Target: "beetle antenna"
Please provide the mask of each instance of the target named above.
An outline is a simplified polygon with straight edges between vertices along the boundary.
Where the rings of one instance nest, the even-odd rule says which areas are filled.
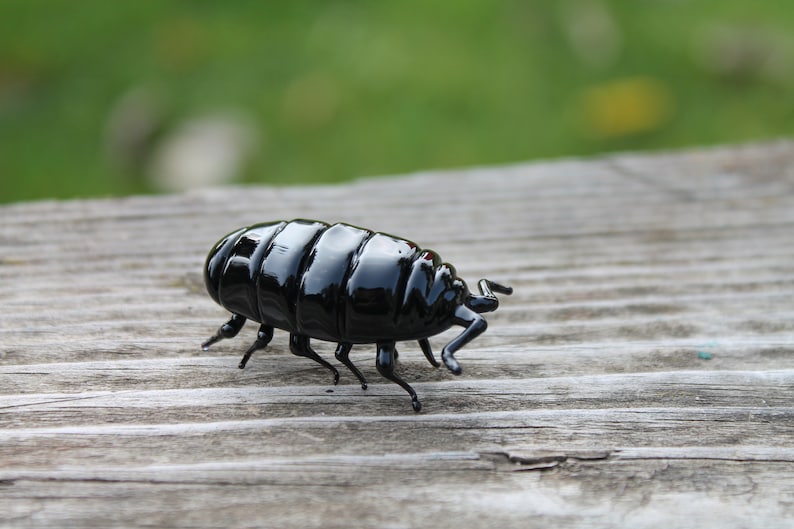
[[[466,298],[465,303],[468,307],[478,313],[492,312],[497,309],[499,305],[499,301],[494,292],[507,295],[511,295],[514,290],[510,287],[502,285],[487,279],[481,279],[478,284],[481,295],[477,296],[471,294]]]

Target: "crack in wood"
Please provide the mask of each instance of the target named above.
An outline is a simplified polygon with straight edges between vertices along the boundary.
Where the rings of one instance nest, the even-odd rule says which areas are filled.
[[[605,461],[610,459],[612,451],[587,451],[566,453],[550,453],[526,454],[507,451],[495,451],[493,452],[481,452],[480,454],[484,459],[492,461],[499,467],[506,467],[512,471],[544,471],[552,469],[563,463],[583,461]]]

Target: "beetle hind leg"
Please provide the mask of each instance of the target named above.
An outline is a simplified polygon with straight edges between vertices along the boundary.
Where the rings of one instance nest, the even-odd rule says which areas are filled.
[[[360,371],[352,362],[349,358],[349,353],[352,348],[352,344],[342,342],[338,344],[335,354],[336,359],[342,363],[357,377],[360,382],[362,390],[366,390],[368,386],[366,380]]]
[[[227,339],[235,337],[239,332],[247,320],[244,316],[234,313],[230,319],[219,328],[216,334],[204,342],[203,342],[201,346],[204,351],[207,351],[211,345],[223,339]]]
[[[238,366],[240,369],[244,369],[249,359],[255,351],[265,348],[273,338],[274,327],[263,324],[259,328],[256,341],[254,342],[244,354]]]
[[[334,379],[334,385],[338,384],[339,378],[339,373],[334,366],[333,366],[317,354],[310,346],[310,339],[307,335],[294,334],[290,334],[290,350],[294,355],[309,358],[324,366],[333,373]]]
[[[411,397],[414,411],[419,412],[422,406],[414,389],[394,372],[395,364],[395,342],[378,342],[377,347],[376,367],[380,374],[385,378],[399,385],[408,392]]]

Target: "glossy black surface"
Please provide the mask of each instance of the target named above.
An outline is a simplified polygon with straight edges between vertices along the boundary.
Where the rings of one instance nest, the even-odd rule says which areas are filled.
[[[336,370],[310,347],[310,338],[337,342],[336,358],[352,372],[366,389],[366,380],[347,357],[353,344],[373,343],[377,345],[376,366],[380,374],[403,387],[411,395],[413,408],[419,412],[421,405],[413,389],[394,373],[397,341],[417,340],[429,362],[438,367],[427,339],[456,325],[464,327],[463,331],[442,349],[442,361],[456,375],[462,371],[453,354],[485,330],[487,325],[480,313],[495,311],[499,303],[494,293],[510,294],[513,290],[485,279],[479,282],[480,295],[471,294],[464,281],[457,278],[454,267],[443,262],[433,251],[423,250],[411,241],[341,223],[332,225],[312,220],[294,220],[259,224],[234,231],[220,240],[207,257],[204,271],[205,283],[210,296],[234,315],[203,346],[205,350],[220,339],[234,337],[248,319],[261,323],[257,339],[245,353],[238,367],[243,368],[254,352],[265,347],[272,340],[274,327],[290,332],[290,349],[294,354],[311,358],[333,372],[335,384],[340,376]]]

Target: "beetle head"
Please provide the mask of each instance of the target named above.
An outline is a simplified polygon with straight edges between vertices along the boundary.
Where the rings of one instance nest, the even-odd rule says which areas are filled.
[[[469,293],[464,300],[464,305],[478,313],[482,313],[495,311],[499,305],[499,301],[494,292],[509,295],[513,292],[512,288],[496,283],[487,279],[481,279],[478,284],[481,295],[474,295]]]
[[[483,313],[495,311],[498,307],[499,303],[498,299],[494,298],[487,298],[483,296],[477,296],[470,294],[464,299],[464,305],[478,313]]]

